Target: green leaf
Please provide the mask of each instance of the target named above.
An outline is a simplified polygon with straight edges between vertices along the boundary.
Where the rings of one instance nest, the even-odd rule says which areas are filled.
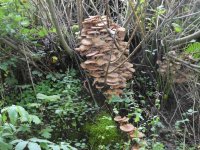
[[[77,150],[77,149],[73,147],[68,143],[61,142],[60,146],[61,144],[60,148],[61,146],[61,149],[66,150]]]
[[[12,149],[12,145],[4,142],[2,138],[0,136],[0,150],[11,150]]]
[[[40,37],[41,38],[45,37],[48,33],[47,29],[43,27],[38,33],[38,34]]]
[[[12,123],[14,126],[18,118],[18,112],[16,111],[16,107],[17,106],[13,105],[9,107],[7,111],[8,111],[9,118],[11,123]]]
[[[29,142],[28,145],[29,150],[41,150],[41,148],[37,143]]]
[[[18,15],[17,14],[14,18],[15,21],[18,22],[22,20],[23,19],[22,16]]]
[[[40,124],[41,122],[41,121],[38,116],[34,115],[29,115],[30,119],[30,121],[35,123],[36,124]]]
[[[52,33],[56,33],[56,28],[51,28],[50,31]]]
[[[28,142],[29,141],[22,141],[20,142],[16,145],[15,150],[25,150],[23,149],[27,146]]]
[[[39,103],[28,103],[27,106],[29,107],[33,107],[38,108],[42,105]]]
[[[57,145],[50,145],[49,147],[53,148],[51,149],[54,150],[60,150],[60,147]]]
[[[15,145],[15,144],[23,141],[24,140],[19,139],[15,139],[17,140],[12,140],[14,141],[10,142],[10,144]]]
[[[178,33],[182,32],[183,29],[182,28],[179,24],[173,23],[172,24],[173,28],[174,26],[174,31]]]
[[[74,33],[79,31],[79,26],[77,25],[73,25],[72,28],[72,32]]]
[[[47,140],[35,138],[31,138],[31,139],[28,140],[32,142],[45,143],[53,143]]]
[[[38,93],[37,96],[38,99],[50,101],[56,101],[60,99],[60,95],[56,95],[48,96],[41,93]]]
[[[3,118],[1,114],[0,115],[0,126],[2,126],[3,122]]]
[[[2,70],[6,72],[8,69],[8,65],[4,63],[1,63],[0,66],[0,70]]]
[[[190,44],[185,48],[185,52],[191,55],[195,58],[200,58],[200,42],[195,42]]]
[[[17,110],[20,115],[20,121],[23,122],[28,122],[29,118],[29,114],[28,113],[23,107],[19,106],[18,105]]]
[[[27,20],[25,20],[20,23],[23,27],[28,27],[30,24],[31,23]]]
[[[57,109],[55,112],[55,114],[61,115],[63,112],[63,110],[61,109]]]
[[[40,135],[47,139],[51,138],[51,133],[50,132],[54,131],[50,128],[47,128],[43,129],[40,133],[42,134]]]
[[[21,124],[17,130],[17,132],[25,132],[23,133],[27,132],[30,132],[31,131],[30,126],[29,124],[22,124],[22,126]]]

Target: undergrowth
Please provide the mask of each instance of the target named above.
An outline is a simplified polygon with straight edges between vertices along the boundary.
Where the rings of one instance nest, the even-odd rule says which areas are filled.
[[[106,147],[111,149],[111,148],[113,149],[116,144],[123,143],[123,136],[119,132],[117,129],[116,123],[114,122],[112,118],[109,114],[105,112],[102,112],[96,116],[94,121],[86,124],[84,128],[85,131],[88,135],[88,137],[91,149],[102,149]]]
[[[89,117],[95,110],[92,105],[88,100],[87,95],[82,95],[83,91],[79,79],[75,79],[76,77],[76,73],[73,69],[64,74],[59,74],[59,73],[47,75],[45,80],[43,80],[34,85],[34,90],[31,85],[18,86],[12,94],[6,97],[1,101],[1,105],[6,106],[13,105],[13,104],[22,106],[30,113],[34,114],[41,119],[41,123],[37,126],[33,126],[32,129],[29,129],[29,134],[17,136],[16,137],[17,141],[21,138],[26,139],[32,136],[37,136],[43,139],[48,139],[48,140],[57,142],[59,141],[68,143],[82,149],[87,148],[86,141],[84,134],[81,130],[82,127]]]

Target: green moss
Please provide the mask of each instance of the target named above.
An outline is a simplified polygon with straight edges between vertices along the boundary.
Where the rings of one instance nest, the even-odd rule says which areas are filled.
[[[97,116],[95,123],[86,123],[85,130],[88,135],[89,135],[89,142],[92,148],[97,148],[101,145],[105,145],[106,146],[112,144],[114,144],[121,141],[122,139],[120,133],[118,132],[116,124],[112,119],[110,115],[104,112]]]

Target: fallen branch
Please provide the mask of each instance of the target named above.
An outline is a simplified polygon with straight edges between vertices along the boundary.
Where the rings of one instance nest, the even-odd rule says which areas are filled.
[[[191,41],[193,39],[199,38],[200,36],[200,30],[190,35],[177,39],[173,41],[171,41],[172,45],[174,45],[183,44],[183,43]]]
[[[10,47],[14,49],[14,50],[19,52],[24,55],[24,52],[21,50],[20,45],[13,42],[12,41],[14,40],[7,38],[9,37],[3,37],[5,38],[0,38],[0,41]],[[26,55],[30,58],[32,58],[31,54],[26,52]]]
[[[0,38],[0,42],[1,41],[5,44],[11,47],[15,50],[18,50],[18,46],[15,45],[11,42],[4,38]]]
[[[170,58],[175,60],[179,62],[183,65],[190,68],[190,69],[194,69],[193,70],[200,73],[199,68],[200,70],[200,66],[198,65],[190,64],[192,63],[188,62],[176,57],[169,54],[167,56]]]

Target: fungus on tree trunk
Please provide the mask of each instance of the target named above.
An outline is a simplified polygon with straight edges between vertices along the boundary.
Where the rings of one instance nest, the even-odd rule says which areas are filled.
[[[122,90],[126,87],[126,81],[132,78],[132,73],[135,72],[131,63],[127,62],[122,65],[116,69],[116,67],[120,65],[123,61],[127,59],[127,53],[128,51],[127,46],[127,42],[124,42],[125,28],[121,27],[115,23],[114,24],[111,20],[107,20],[107,16],[91,16],[83,21],[83,28],[79,37],[81,45],[77,48],[75,50],[79,52],[81,56],[86,56],[87,60],[85,62],[81,63],[81,67],[88,72],[90,76],[94,78],[93,84],[96,88],[101,90],[110,97],[112,95],[118,95],[118,96],[122,94]],[[109,28],[106,26],[109,21]]]

